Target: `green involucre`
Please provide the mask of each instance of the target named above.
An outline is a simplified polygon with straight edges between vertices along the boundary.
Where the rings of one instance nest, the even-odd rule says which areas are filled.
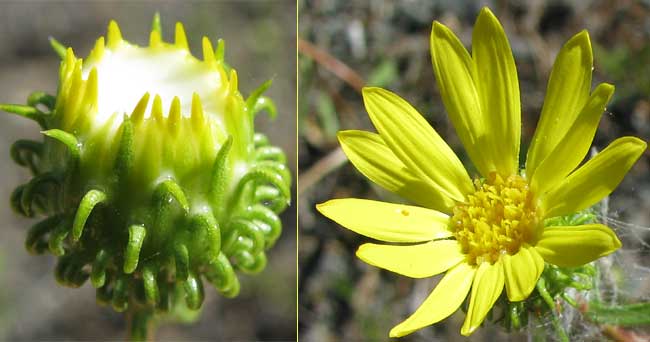
[[[254,132],[253,121],[256,113],[263,109],[275,116],[275,105],[262,93],[271,85],[268,81],[244,100],[237,89],[237,73],[223,62],[224,43],[220,40],[215,53],[207,37],[203,41],[203,62],[190,55],[182,25],[177,24],[175,44],[162,42],[159,19],[155,19],[149,47],[138,47],[123,40],[116,23],[110,22],[106,45],[102,36],[86,61],[76,58],[72,50],[53,40],[56,50],[62,57],[57,97],[38,91],[30,95],[26,105],[0,105],[0,109],[37,121],[45,136],[43,141],[19,140],[11,146],[11,156],[16,163],[29,169],[34,177],[27,183],[17,187],[11,196],[11,204],[16,211],[26,217],[47,216],[29,230],[25,244],[30,253],[39,254],[49,251],[60,258],[55,271],[56,279],[65,286],[80,287],[88,278],[97,290],[97,302],[110,305],[117,311],[129,310],[132,316],[132,338],[146,338],[146,325],[153,312],[168,312],[181,301],[192,310],[199,309],[204,299],[203,278],[226,297],[237,296],[240,286],[236,272],[256,273],[264,269],[267,260],[265,252],[275,243],[281,233],[281,222],[278,216],[289,204],[291,177],[283,150],[270,145],[264,134]],[[101,98],[114,89],[102,89],[103,63],[121,53],[156,58],[175,58],[183,63],[176,70],[202,71],[213,87],[206,89],[190,89],[191,96],[178,95],[171,98],[142,89],[130,111],[102,112]]]

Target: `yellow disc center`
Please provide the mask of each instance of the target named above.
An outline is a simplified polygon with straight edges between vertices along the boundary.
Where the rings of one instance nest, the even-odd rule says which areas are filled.
[[[474,184],[476,189],[474,193],[467,196],[466,202],[457,204],[453,209],[453,216],[450,222],[455,237],[461,245],[471,264],[479,264],[485,261],[492,263],[496,262],[500,255],[507,253],[512,255],[518,252],[523,243],[529,243],[533,238],[539,221],[532,193],[529,188],[528,183],[522,176],[514,175],[505,178],[493,172],[485,181],[475,180]]]

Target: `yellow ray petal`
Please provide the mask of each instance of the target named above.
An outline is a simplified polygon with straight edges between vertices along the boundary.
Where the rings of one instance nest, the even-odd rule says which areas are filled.
[[[448,228],[448,215],[432,210],[418,207],[360,199],[349,198],[347,199],[336,199],[317,205],[317,208],[322,214],[348,229],[374,239],[390,242],[419,242],[448,237],[452,235]]]
[[[169,129],[174,135],[177,134],[180,129],[181,121],[181,108],[179,96],[175,96],[172,101],[168,114],[167,119],[167,124]]]
[[[526,246],[521,248],[519,252],[513,255],[505,254],[503,257],[503,261],[505,280],[505,285],[509,301],[521,301],[527,298],[534,288],[545,266],[544,261],[537,251],[534,248]]]
[[[202,44],[203,58],[204,62],[208,64],[209,66],[213,66],[216,62],[214,54],[214,50],[211,43],[210,39],[208,37],[204,36],[202,39]]]
[[[623,137],[616,140],[592,159],[586,163],[553,188],[545,195],[541,197],[540,203],[545,217],[549,217],[565,215],[582,210],[593,205],[612,192],[620,182],[628,171],[645,150],[647,145],[644,141],[633,137]]]
[[[176,46],[185,50],[189,50],[188,44],[183,24],[179,22],[178,21],[175,25],[175,44]]]
[[[203,106],[199,95],[195,91],[192,96],[191,111],[191,121],[193,126],[195,130],[200,131],[205,125],[205,120],[203,110]]]
[[[358,258],[371,265],[413,278],[424,278],[433,276],[446,271],[452,267],[465,260],[465,254],[463,254],[460,244],[454,240],[440,240],[414,245],[386,245],[367,243],[363,245],[358,249],[356,254]]]
[[[162,40],[161,33],[158,31],[151,31],[150,34],[149,42],[149,46],[153,48],[160,47],[162,44]]]
[[[474,27],[472,39],[472,55],[475,68],[474,81],[479,96],[481,109],[484,114],[489,139],[481,149],[488,151],[492,157],[497,171],[503,175],[517,174],[518,168],[519,150],[521,129],[520,96],[517,72],[511,49],[503,28],[496,17],[488,8],[484,7],[479,14]]]
[[[537,167],[552,151],[569,129],[587,101],[591,87],[593,60],[591,44],[587,31],[582,31],[570,39],[561,49],[556,59],[548,82],[546,94],[539,122],[528,151],[526,166],[526,174],[532,177]]]
[[[476,272],[472,287],[469,308],[464,323],[461,329],[461,335],[468,336],[473,333],[481,324],[487,314],[503,291],[504,283],[504,272],[501,258],[497,262],[492,265],[486,262],[481,263]]]
[[[365,106],[373,123],[386,144],[393,152],[409,169],[426,178],[439,187],[449,197],[458,201],[464,201],[464,195],[473,191],[473,185],[465,169],[454,153],[445,142],[414,108],[404,100],[395,94],[380,88],[363,88],[363,95]]]
[[[598,86],[591,96],[579,115],[559,143],[538,167],[533,175],[526,174],[532,177],[531,182],[531,186],[533,193],[541,195],[564,179],[567,175],[577,167],[584,158],[590,147],[602,114],[614,91],[614,86],[604,83]]]
[[[470,55],[453,32],[443,25],[436,21],[433,25],[430,40],[432,64],[443,102],[456,131],[472,161],[482,175],[486,177],[490,171],[496,170],[493,162],[494,158],[484,150],[488,137],[484,114],[481,110],[478,94],[473,80],[474,68]]]
[[[95,63],[99,62],[103,57],[105,49],[105,41],[103,36],[102,36],[97,39],[95,44],[89,55],[88,60],[87,58],[86,63],[90,63],[88,62],[91,61]]]
[[[386,189],[403,197],[419,205],[450,214],[452,207],[456,204],[453,200],[445,196],[436,186],[418,178],[402,163],[385,144],[382,138],[378,134],[362,131],[351,130],[339,132],[337,136],[343,150],[351,162],[361,173],[372,181]]]
[[[552,264],[563,267],[575,267],[583,265],[615,251],[621,247],[621,243],[614,232],[609,228],[601,224],[589,224],[591,225],[571,226],[557,226],[545,228],[543,233],[535,248],[546,261]]]
[[[131,119],[132,119],[134,123],[138,124],[143,120],[149,101],[150,94],[147,91],[138,102],[133,111],[131,115]]]
[[[113,19],[109,23],[107,35],[107,42],[106,44],[108,48],[113,50],[118,47],[121,43],[123,39],[118,25]]]
[[[470,289],[476,270],[474,266],[471,266],[466,263],[461,263],[446,273],[445,275],[432,292],[416,311],[408,318],[390,330],[390,337],[401,337],[409,334],[417,330],[445,319],[456,311],[464,301]]]
[[[164,122],[162,104],[162,100],[159,94],[155,95],[152,107],[151,113],[151,117],[157,122],[161,124]]]

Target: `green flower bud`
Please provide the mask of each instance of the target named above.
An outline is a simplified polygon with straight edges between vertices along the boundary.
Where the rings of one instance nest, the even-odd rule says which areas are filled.
[[[271,85],[267,81],[245,100],[238,90],[237,73],[224,62],[224,43],[220,39],[215,52],[209,38],[203,37],[203,61],[191,56],[182,24],[176,23],[174,44],[162,41],[159,21],[156,16],[148,47],[140,47],[124,40],[116,23],[109,23],[107,38],[100,37],[86,61],[76,57],[73,51],[52,40],[52,45],[62,58],[57,96],[37,92],[29,96],[27,105],[0,105],[0,109],[34,120],[42,127],[43,141],[18,140],[11,148],[11,155],[18,164],[29,168],[34,176],[28,183],[18,186],[10,198],[15,211],[27,217],[48,216],[29,230],[25,244],[29,251],[38,254],[48,251],[60,258],[55,271],[56,279],[65,286],[79,287],[88,279],[97,290],[97,302],[111,305],[117,311],[130,311],[133,337],[142,339],[146,334],[146,323],[152,312],[166,312],[183,302],[190,309],[199,309],[204,298],[203,278],[227,298],[237,296],[240,287],[236,272],[257,273],[266,266],[266,252],[282,232],[278,215],[289,203],[291,177],[284,153],[270,144],[264,135],[254,131],[254,114],[264,109],[275,116],[274,104],[261,94]]]

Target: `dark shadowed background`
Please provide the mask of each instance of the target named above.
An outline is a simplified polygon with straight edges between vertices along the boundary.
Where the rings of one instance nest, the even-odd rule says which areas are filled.
[[[106,26],[111,18],[119,23],[125,40],[138,44],[147,45],[153,14],[160,11],[164,38],[172,41],[175,21],[183,21],[192,53],[201,57],[201,37],[206,34],[215,45],[218,37],[226,41],[226,61],[238,71],[240,90],[245,96],[267,79],[273,78],[273,85],[267,93],[276,103],[279,113],[277,119],[271,122],[263,115],[258,116],[256,129],[267,134],[273,144],[281,146],[287,154],[289,165],[295,175],[296,79],[296,2],[291,0],[241,1],[4,1],[0,2],[0,103],[24,103],[30,91],[41,90],[54,94],[57,86],[59,59],[48,44],[48,36],[53,36],[65,45],[73,47],[78,56],[87,56],[97,37],[106,34]],[[37,124],[1,112],[0,117],[0,289],[0,340],[14,341],[29,340],[121,340],[126,336],[125,320],[110,308],[96,306],[95,291],[88,283],[78,290],[58,286],[53,275],[55,259],[51,255],[31,257],[23,247],[26,231],[33,222],[10,211],[9,197],[12,190],[29,179],[28,171],[14,164],[9,157],[9,146],[19,138],[40,139]],[[294,340],[296,332],[296,274],[295,197],[294,202],[283,214],[283,235],[269,254],[269,262],[265,271],[255,276],[241,275],[241,293],[236,299],[224,299],[207,285],[202,317],[194,324],[164,324],[155,335],[156,340]]]
[[[364,264],[354,256],[357,247],[370,240],[341,227],[317,213],[314,205],[333,198],[353,197],[397,201],[395,197],[368,181],[351,165],[340,151],[336,136],[337,130],[354,129],[374,131],[365,111],[359,89],[363,85],[380,86],[396,92],[416,107],[457,153],[466,166],[470,163],[446,115],[433,73],[429,54],[429,39],[432,21],[441,21],[457,34],[466,47],[470,45],[473,25],[481,7],[489,6],[503,24],[513,50],[519,76],[523,120],[522,151],[526,151],[541,111],[550,69],[561,46],[582,29],[589,30],[594,52],[594,83],[609,82],[616,86],[615,94],[602,119],[592,147],[600,150],[617,137],[632,134],[648,142],[650,135],[650,2],[629,0],[561,1],[479,1],[425,0],[391,1],[299,0],[299,68],[300,72],[299,101],[300,236],[299,255],[299,334],[304,341],[338,341],[387,340],[389,330],[413,312],[427,296],[439,278],[414,280]],[[634,301],[650,300],[650,235],[650,159],[647,150],[610,198],[607,217],[628,223],[610,223],[624,243],[624,251],[614,254],[612,273],[624,280],[627,287],[616,290]],[[443,322],[411,335],[403,340],[449,341],[465,340],[459,333],[464,314],[458,313]],[[489,324],[471,337],[476,341],[528,340],[526,334],[502,335],[498,327]],[[602,340],[598,326],[585,324],[574,331],[572,340]],[[552,332],[552,327],[547,324],[537,327]]]

